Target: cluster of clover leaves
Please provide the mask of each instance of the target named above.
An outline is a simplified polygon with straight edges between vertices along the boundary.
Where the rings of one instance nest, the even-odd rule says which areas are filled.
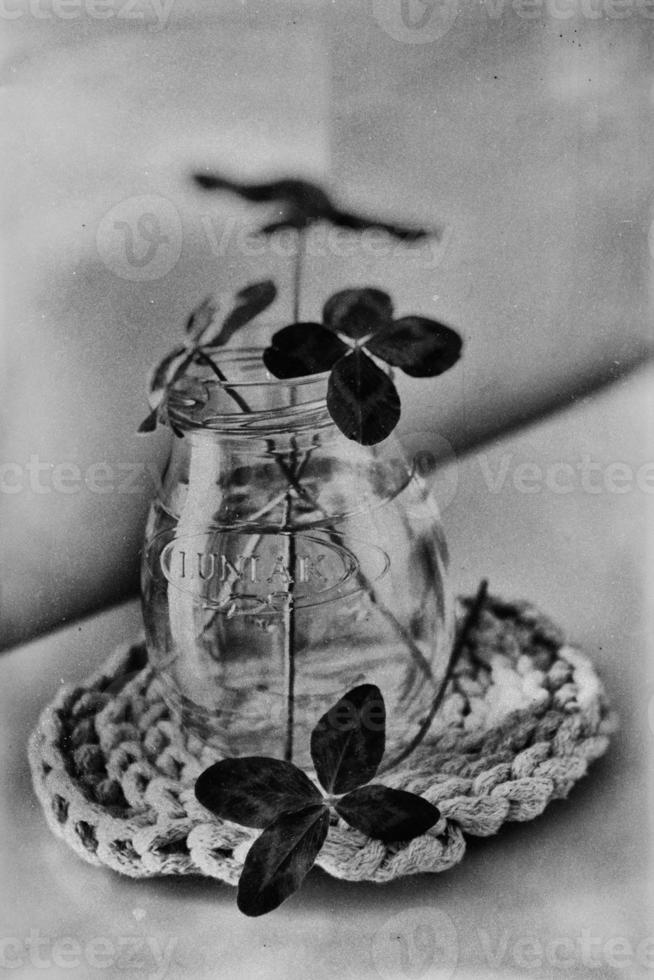
[[[321,323],[299,321],[299,296],[304,237],[311,226],[320,220],[351,229],[379,228],[395,238],[410,242],[434,233],[423,229],[410,229],[338,208],[321,188],[307,181],[289,179],[260,184],[242,184],[217,175],[195,174],[195,183],[206,190],[227,190],[255,204],[278,203],[278,219],[261,227],[260,234],[271,235],[290,227],[299,237],[295,271],[295,321],[274,334],[262,358],[271,375],[283,380],[328,372],[327,409],[344,436],[366,446],[381,442],[394,430],[400,418],[401,401],[392,376],[395,368],[414,378],[437,376],[450,368],[459,360],[463,342],[456,331],[441,323],[421,316],[395,317],[390,295],[374,287],[344,289],[334,294],[324,304]],[[223,382],[228,381],[218,364],[217,353],[237,331],[269,307],[278,294],[274,283],[269,280],[248,285],[237,294],[235,305],[221,324],[217,324],[217,310],[211,298],[203,301],[187,320],[185,343],[172,349],[151,373],[149,388],[151,412],[138,431],[153,431],[159,419],[165,419],[177,435],[183,434],[166,409],[170,393],[192,364],[203,363]],[[226,389],[243,412],[251,409],[236,390]]]
[[[271,911],[297,890],[314,863],[326,839],[332,815],[342,818],[346,823],[370,837],[385,841],[407,841],[428,831],[441,818],[437,808],[416,794],[372,783],[385,751],[385,704],[379,688],[366,683],[351,690],[320,718],[311,735],[310,750],[315,772],[323,792],[292,762],[258,756],[222,759],[203,772],[194,785],[197,800],[219,818],[263,831],[248,850],[238,885],[237,905],[244,914],[255,917]]]

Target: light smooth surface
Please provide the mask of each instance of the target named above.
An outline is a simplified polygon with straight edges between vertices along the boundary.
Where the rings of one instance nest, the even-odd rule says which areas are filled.
[[[471,841],[463,863],[445,874],[405,879],[383,886],[343,883],[314,870],[298,895],[270,916],[250,921],[237,912],[233,889],[205,880],[134,881],[84,864],[48,831],[30,785],[24,745],[40,711],[61,684],[80,681],[107,656],[116,643],[131,638],[140,628],[137,603],[119,607],[20,648],[0,659],[0,720],[3,754],[0,781],[0,838],[3,894],[0,953],[10,960],[34,929],[43,940],[38,969],[23,946],[13,976],[207,978],[421,978],[439,980],[527,977],[539,980],[562,977],[609,980],[650,976],[654,958],[651,893],[650,778],[654,724],[651,654],[652,614],[648,565],[654,479],[651,429],[654,372],[644,372],[520,436],[456,464],[456,472],[441,472],[437,484],[451,547],[453,583],[469,590],[486,574],[494,592],[530,598],[561,622],[597,661],[623,723],[609,753],[565,801],[555,802],[533,823],[508,826],[494,839]],[[649,462],[649,491],[614,492],[618,462],[636,475]],[[582,464],[585,454],[596,467],[583,485],[566,470],[551,478],[554,463]],[[533,486],[517,466],[530,461],[543,469],[540,491],[527,493],[515,487]],[[114,951],[106,969],[100,969],[91,957],[103,937]],[[56,966],[56,957],[75,958],[75,947],[55,945],[66,938],[78,945],[77,966]],[[571,483],[572,492],[558,492],[546,486],[547,474],[553,487]],[[133,964],[126,961],[129,939]]]

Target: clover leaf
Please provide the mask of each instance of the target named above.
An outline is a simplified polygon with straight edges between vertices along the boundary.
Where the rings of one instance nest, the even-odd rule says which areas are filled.
[[[318,780],[326,795],[292,762],[258,756],[224,759],[205,770],[195,783],[195,796],[200,803],[218,817],[263,831],[249,849],[240,878],[237,897],[238,908],[246,915],[258,916],[273,910],[299,888],[327,838],[332,812],[366,835],[384,841],[407,841],[428,831],[441,818],[438,809],[418,795],[370,783],[379,768],[385,749],[385,707],[381,691],[375,685],[363,684],[349,691],[318,721],[310,737],[310,751]]]
[[[383,290],[364,288],[343,290],[333,295],[323,307],[323,323],[294,323],[275,333],[264,355],[264,364],[275,377],[284,379],[330,371],[327,394],[327,407],[335,423],[347,437],[364,445],[376,444],[388,436],[398,423],[401,411],[400,398],[390,374],[378,367],[377,360],[398,368],[411,377],[430,377],[439,375],[454,365],[461,355],[462,342],[458,333],[442,323],[418,315],[394,319],[391,299]]]
[[[207,297],[193,310],[185,325],[185,344],[174,347],[151,371],[148,382],[148,393],[152,410],[139,426],[138,433],[147,433],[155,430],[159,420],[160,410],[164,410],[173,385],[182,377],[193,362],[202,362],[212,369],[220,379],[224,377],[210,355],[226,344],[236,331],[240,329],[266,309],[276,299],[277,291],[275,284],[268,279],[245,287],[237,293],[235,305],[225,318],[221,326],[216,326],[217,307],[212,297]],[[172,422],[169,415],[167,421],[177,436],[182,437],[183,433]]]

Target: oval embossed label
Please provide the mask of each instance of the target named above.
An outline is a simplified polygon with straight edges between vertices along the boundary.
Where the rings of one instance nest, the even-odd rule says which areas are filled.
[[[376,546],[348,538],[347,546],[339,534],[318,531],[289,533],[247,533],[218,530],[175,537],[164,546],[159,555],[159,566],[168,583],[228,616],[285,610],[290,602],[298,609],[349,596],[382,577],[389,568],[388,555]]]

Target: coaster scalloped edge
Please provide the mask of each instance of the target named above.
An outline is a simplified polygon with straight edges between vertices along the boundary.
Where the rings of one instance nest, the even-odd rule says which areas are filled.
[[[607,747],[618,722],[591,661],[577,648],[568,644],[560,629],[527,601],[509,602],[490,596],[471,635],[431,729],[420,747],[398,769],[384,772],[384,784],[421,794],[440,809],[441,819],[428,833],[409,842],[393,844],[373,840],[336,819],[315,864],[337,878],[381,882],[412,873],[445,871],[464,858],[466,836],[491,836],[507,821],[528,821],[538,816],[552,799],[563,798]],[[248,848],[259,832],[212,817],[194,798],[194,781],[217,757],[215,751],[179,730],[162,700],[141,639],[115,650],[103,666],[78,687],[64,687],[43,712],[29,742],[29,759],[35,791],[51,830],[85,860],[136,878],[180,873],[204,875],[236,885]],[[472,599],[458,600],[459,623]]]

